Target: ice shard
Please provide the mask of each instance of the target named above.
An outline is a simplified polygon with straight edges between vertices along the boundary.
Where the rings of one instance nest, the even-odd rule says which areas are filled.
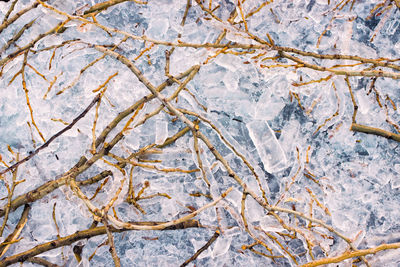
[[[287,160],[284,152],[273,131],[268,124],[267,121],[261,120],[255,120],[251,122],[246,124],[250,136],[254,144],[262,162],[266,171],[273,173],[278,172],[286,168],[287,164]]]

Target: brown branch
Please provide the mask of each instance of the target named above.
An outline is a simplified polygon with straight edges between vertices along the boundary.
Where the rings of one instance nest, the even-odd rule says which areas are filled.
[[[39,34],[36,38],[23,47],[19,48],[17,51],[13,52],[0,60],[0,66],[2,66],[8,62],[14,59],[21,54],[28,51],[30,49],[39,41],[47,36],[60,32],[61,30],[65,28],[63,27],[67,20],[57,24],[57,25],[50,30],[44,33]],[[0,32],[2,30],[0,25]]]
[[[0,26],[0,33],[6,28],[14,22],[24,14],[37,7],[39,4],[37,1],[30,6],[26,7],[26,8],[21,10],[14,15],[13,17],[2,22],[2,23]],[[44,0],[45,3],[48,0]],[[11,10],[10,14],[12,12]]]
[[[25,205],[24,209],[20,218],[14,230],[0,245],[0,257],[4,255],[10,246],[12,242],[16,241],[16,240],[22,231],[22,230],[27,222],[28,218],[28,215],[31,208],[30,205]]]
[[[31,258],[30,258],[26,261],[33,263],[47,267],[61,267],[59,266],[60,265],[54,264],[42,258],[37,257],[33,257]]]
[[[388,139],[394,140],[398,142],[400,142],[400,134],[396,134],[382,129],[372,127],[359,124],[355,123],[352,123],[350,129],[350,130],[363,133],[375,135],[384,137]]]
[[[8,19],[10,15],[14,9],[16,4],[18,1],[19,0],[14,0],[10,6],[9,10],[8,10],[3,19],[2,24],[6,22]]]
[[[384,58],[373,59],[369,58],[365,58],[357,56],[348,55],[336,54],[320,54],[312,52],[308,52],[293,48],[289,47],[286,47],[274,46],[273,49],[279,51],[294,53],[302,56],[318,58],[318,59],[339,60],[349,60],[358,61],[367,64],[371,64],[382,67],[392,68],[392,69],[400,71],[400,66],[398,65],[392,64],[385,62],[381,62],[385,60]]]
[[[150,95],[145,96],[134,104],[125,110],[119,113],[119,115],[111,122],[107,125],[107,126],[98,137],[95,144],[96,148],[102,143],[103,143],[109,132],[117,126],[119,122],[133,112],[139,107],[145,103],[155,98],[156,97],[152,94],[148,94]],[[157,87],[157,91],[161,92],[163,90],[168,86],[170,86],[174,81],[170,79],[167,79],[166,81],[162,83]],[[195,66],[190,68],[184,72],[176,76],[175,78],[180,79],[185,77],[189,75],[193,70]]]
[[[359,70],[343,70],[345,69],[340,70],[332,68],[319,66],[320,65],[311,64],[302,60],[297,57],[290,55],[287,53],[280,51],[279,52],[281,56],[289,59],[301,65],[301,67],[304,67],[312,69],[319,71],[325,71],[330,72],[336,75],[354,76],[371,77],[386,77],[394,79],[400,79],[400,73],[394,72],[388,72],[380,70],[369,70],[371,71],[365,70],[367,71]]]
[[[34,202],[37,200],[42,198],[56,189],[66,184],[66,178],[67,177],[63,176],[55,180],[50,181],[26,193],[15,198],[11,203],[10,207],[10,211],[14,211],[20,206]],[[95,176],[83,181],[77,181],[79,186],[84,186],[92,184],[97,182],[112,174],[111,171],[106,170]],[[67,173],[71,171],[79,166],[83,165],[87,158],[82,157],[80,161],[76,164],[74,168],[70,169]],[[0,217],[5,216],[6,206],[0,208]]]
[[[33,248],[15,255],[5,258],[0,261],[0,267],[4,267],[18,262],[23,262],[27,260],[32,257],[36,256],[42,253],[61,247],[70,245],[77,241],[84,239],[90,238],[95,236],[102,235],[106,234],[106,226],[101,226],[77,232],[71,235],[38,245]],[[164,230],[174,230],[192,228],[198,228],[202,227],[197,220],[189,220],[182,223],[163,229]],[[141,226],[145,225],[150,226],[156,226],[165,223],[163,222],[135,222],[136,225]],[[110,226],[110,232],[118,232],[116,233],[125,232],[131,229],[117,229]]]
[[[329,264],[332,263],[338,263],[351,258],[365,256],[371,254],[375,254],[379,252],[380,251],[391,249],[399,249],[400,247],[400,243],[393,243],[391,244],[383,244],[373,248],[360,250],[356,251],[347,251],[341,255],[335,257],[327,258],[320,259],[315,261],[304,264],[302,267],[311,267]]]
[[[7,183],[6,184],[7,189],[8,193],[7,199],[7,204],[3,221],[2,225],[0,229],[0,237],[4,236],[3,235],[3,232],[7,223],[11,205],[12,198],[15,190],[15,188],[18,183],[16,179],[17,179],[17,173],[18,169],[15,169],[12,174],[12,182],[11,189]],[[16,160],[20,159],[19,158],[19,154],[17,154]]]
[[[110,252],[114,261],[114,263],[115,267],[119,267],[121,266],[119,257],[118,256],[116,250],[113,236],[110,230],[110,226],[108,224],[106,219],[103,219],[103,223],[106,229],[106,233],[108,238],[108,244],[110,248]]]
[[[0,50],[0,54],[6,50],[9,46],[17,41],[27,29],[31,27],[36,20],[37,19],[33,19],[32,21],[24,25],[11,39],[7,41],[7,42]]]

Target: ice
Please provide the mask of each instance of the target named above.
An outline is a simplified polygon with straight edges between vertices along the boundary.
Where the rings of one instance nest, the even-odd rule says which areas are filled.
[[[236,57],[233,55],[228,54],[224,54],[217,58],[216,57],[215,63],[227,69],[232,72],[235,72],[238,68],[238,64],[234,64],[237,62],[237,57]],[[231,80],[230,82],[232,82]]]
[[[0,5],[0,10],[3,16],[7,11],[8,9],[7,8],[7,4],[5,2],[1,2]]]
[[[165,120],[157,120],[156,123],[156,132],[155,143],[158,144],[163,144],[164,142],[168,137],[168,122]]]
[[[398,142],[378,136],[351,131],[353,104],[343,75],[333,75],[329,80],[321,81],[332,69],[383,70],[385,74],[397,71],[372,64],[357,65],[357,60],[329,60],[288,52],[292,48],[319,54],[347,54],[376,59],[381,63],[397,64],[400,49],[398,12],[394,4],[387,14],[389,18],[377,34],[373,42],[368,41],[387,13],[366,18],[376,4],[371,1],[355,1],[352,11],[349,4],[335,9],[335,3],[322,0],[308,1],[241,1],[245,15],[268,3],[246,19],[249,32],[264,40],[270,35],[278,46],[287,49],[286,53],[312,64],[331,69],[321,71],[298,65],[270,47],[259,49],[228,48],[223,45],[260,44],[247,35],[236,1],[203,1],[223,22],[217,21],[192,0],[184,26],[181,22],[188,0],[159,0],[142,5],[134,1],[124,1],[96,15],[96,20],[107,27],[127,31],[132,37],[115,50],[133,61],[145,78],[156,86],[165,81],[165,51],[176,45],[170,59],[170,74],[175,75],[198,63],[200,71],[181,93],[171,104],[182,111],[190,110],[210,120],[243,157],[237,156],[205,121],[200,122],[199,129],[247,186],[261,198],[260,183],[270,204],[302,213],[322,220],[352,240],[357,249],[369,248],[385,243],[397,242],[399,225],[400,151]],[[217,229],[221,236],[191,264],[198,266],[295,266],[307,263],[312,257],[304,252],[307,245],[304,234],[314,246],[314,258],[335,256],[346,251],[349,244],[322,227],[307,228],[308,221],[284,212],[276,212],[289,227],[295,227],[302,236],[292,240],[283,226],[250,196],[246,196],[245,214],[250,232],[264,239],[266,231],[277,237],[297,259],[297,265],[277,243],[263,239],[276,255],[287,256],[271,260],[241,247],[253,243],[255,239],[246,232],[241,214],[243,189],[199,138],[199,148],[204,168],[211,187],[205,183],[200,172],[186,172],[200,167],[193,149],[193,136],[191,130],[168,147],[160,148],[160,144],[186,126],[166,109],[137,127],[135,123],[161,105],[160,101],[153,99],[141,106],[135,119],[121,141],[104,158],[76,178],[82,181],[104,170],[111,170],[113,174],[92,201],[99,210],[115,195],[122,179],[126,179],[125,186],[108,214],[124,221],[171,221],[184,217],[219,197],[229,186],[234,188],[223,200],[194,217],[204,227],[161,231],[129,231],[114,234],[116,247],[122,266],[168,266],[181,264],[207,243]],[[125,34],[112,31],[107,32],[91,24],[82,25],[82,21],[72,20],[66,24],[66,31],[39,39],[29,51],[25,73],[34,119],[47,139],[66,126],[58,118],[69,124],[95,96],[94,90],[113,73],[119,72],[108,84],[100,106],[95,135],[99,134],[118,114],[150,92],[125,65],[108,56],[82,73],[81,79],[59,96],[55,93],[70,84],[87,64],[103,54],[92,48],[96,44],[106,45],[111,49]],[[60,235],[65,236],[90,227],[94,217],[82,200],[76,197],[68,186],[62,186],[34,203],[19,242],[13,244],[6,257],[58,238],[52,212],[54,208]],[[12,163],[13,154],[7,147],[24,156],[43,143],[32,122],[19,75],[9,86],[10,79],[22,68],[23,52],[0,68],[0,157],[0,171]],[[26,179],[15,188],[14,198],[58,178],[76,163],[80,156],[93,157],[90,153],[95,107],[85,117],[31,160],[19,166],[17,180]],[[396,133],[396,127],[387,123],[386,108],[391,120],[397,124],[400,120],[398,81],[388,77],[376,79],[375,87],[380,96],[381,106],[377,103],[375,90],[368,95],[372,77],[348,76],[358,106],[357,123]],[[37,18],[33,26],[25,31],[20,40],[0,53],[2,60],[67,18],[41,6],[22,16],[0,33],[0,48],[30,20]],[[60,266],[111,266],[113,262],[107,245],[100,246],[90,263],[88,257],[108,238],[103,235],[84,241],[83,261],[78,265],[70,247],[64,248],[65,262],[60,255],[61,248],[39,255]],[[116,167],[117,157],[125,157],[151,144],[148,152],[133,160],[142,166],[132,167],[132,181],[135,194],[148,184],[138,203],[146,213],[142,214],[138,208],[126,202],[128,179],[132,166],[128,165],[122,170]],[[99,1],[87,0],[46,1],[64,12],[80,14]],[[371,265],[390,266],[397,263],[398,250],[380,252],[369,260]],[[1,241],[12,231],[21,213],[22,207],[11,212]],[[0,178],[1,206],[7,205],[7,182],[11,185],[11,173]],[[89,199],[102,182],[80,188]],[[32,4],[34,0],[19,0],[12,15]],[[218,47],[210,47],[204,43],[213,43],[224,29],[227,33]],[[122,129],[131,114],[106,138],[107,143]],[[0,21],[13,1],[0,2]],[[330,216],[315,202],[310,202],[312,194],[330,210]],[[60,75],[45,100],[43,96],[55,75]],[[142,36],[157,39],[151,50],[143,51],[154,43],[143,41]],[[168,96],[177,88],[175,83],[161,93]],[[225,22],[234,10],[239,11],[233,23]],[[316,46],[318,38],[326,28],[320,46]],[[326,121],[337,109],[339,103],[339,114],[330,120]],[[290,98],[289,91],[297,93],[300,99]],[[253,248],[268,254],[260,245]],[[314,135],[315,129],[325,122],[324,126]],[[186,115],[192,122],[197,116]],[[75,38],[80,39],[71,43],[63,43]],[[253,165],[249,169],[244,160]],[[27,123],[32,125],[32,134]],[[134,59],[142,52],[140,59]]]
[[[271,91],[270,88],[265,88],[264,92],[263,93],[258,101],[256,105],[255,112],[255,118],[259,120],[271,120],[275,118],[281,111],[285,105],[281,99],[273,96]]]
[[[235,188],[232,192],[230,192],[226,198],[228,200],[234,205],[237,207],[240,207],[241,204],[242,192]]]
[[[400,164],[395,164],[394,167],[394,169],[397,173],[397,175],[393,176],[391,183],[392,184],[392,188],[399,188],[400,186],[400,180],[398,175],[400,172]]]
[[[266,121],[262,120],[255,120],[251,122],[246,124],[251,138],[263,163],[265,170],[271,173],[278,172],[286,168],[287,166],[287,162],[285,154],[275,135],[275,134]]]
[[[221,256],[227,253],[229,249],[230,245],[232,241],[232,237],[228,236],[221,235],[215,242],[212,250],[211,257],[214,258]]]
[[[271,232],[281,232],[285,231],[285,230],[273,216],[269,215],[263,217],[260,223],[260,225],[264,231]]]
[[[224,233],[225,236],[236,236],[240,234],[241,233],[241,229],[238,227],[232,227],[232,228],[225,230]]]
[[[300,132],[301,126],[299,122],[297,121],[292,121],[288,123],[281,129],[281,135],[279,139],[279,143],[280,143],[282,148],[285,152],[285,155],[291,155],[296,149],[296,147],[301,147],[301,141]]]
[[[84,258],[83,257],[81,261],[78,266],[79,267],[89,267],[90,265],[90,263],[88,259]]]
[[[228,72],[224,75],[223,80],[225,87],[228,91],[232,91],[233,92],[237,91],[239,84],[239,76],[235,71],[233,71]]]
[[[160,19],[153,20],[151,24],[150,23],[149,28],[146,32],[149,37],[154,38],[163,38],[166,33],[168,29],[169,24],[168,20],[164,18],[160,18]]]
[[[249,197],[246,199],[246,203],[247,219],[249,223],[258,223],[263,220],[264,220],[264,215],[265,213],[262,207],[259,206],[255,200]]]
[[[373,105],[371,98],[365,95],[365,92],[361,91],[357,91],[356,95],[358,103],[359,109],[358,109],[361,114],[367,114],[369,113],[371,108]]]

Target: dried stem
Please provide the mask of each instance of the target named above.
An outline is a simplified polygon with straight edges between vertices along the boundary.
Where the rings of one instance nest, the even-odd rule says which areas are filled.
[[[392,249],[399,249],[400,247],[400,243],[393,243],[389,244],[382,244],[376,247],[372,248],[355,251],[347,251],[340,255],[335,257],[330,257],[321,259],[302,265],[302,267],[311,267],[325,265],[333,263],[338,263],[351,258],[359,257],[377,253],[381,251]]]
[[[106,226],[101,226],[77,232],[71,235],[55,240],[38,245],[31,249],[9,257],[4,258],[0,262],[0,267],[7,266],[19,262],[23,262],[30,258],[31,258],[44,252],[52,250],[61,247],[71,245],[77,241],[89,238],[100,235],[103,235],[107,233]],[[202,226],[195,220],[187,220],[187,221],[165,228],[158,230],[172,230],[192,228],[197,228]],[[156,226],[166,224],[163,222],[137,222],[136,225],[141,226],[153,227],[158,228]],[[109,230],[112,232],[116,232],[119,233],[133,229],[119,229],[109,226]]]
[[[183,265],[179,265],[182,267],[186,266],[191,262],[197,259],[197,258],[200,254],[206,250],[216,241],[220,234],[219,231],[216,231],[212,237],[208,240],[206,244],[196,251],[196,253],[182,264]]]
[[[398,142],[400,142],[400,134],[397,134],[381,129],[368,126],[355,123],[352,123],[350,129],[350,130],[363,133],[375,135],[384,137],[388,139],[394,140]]]
[[[30,205],[25,204],[23,212],[14,230],[0,245],[0,257],[2,257],[7,251],[13,242],[17,241],[17,240],[23,229],[28,220],[28,215],[31,208]]]

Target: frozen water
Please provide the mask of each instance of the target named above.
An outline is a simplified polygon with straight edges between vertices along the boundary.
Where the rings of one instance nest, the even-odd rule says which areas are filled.
[[[262,120],[255,120],[246,124],[249,131],[249,134],[253,142],[264,165],[265,170],[271,173],[278,172],[282,170],[287,167],[287,162],[285,154],[281,146],[274,133],[266,121]]]
[[[167,18],[159,18],[161,19],[152,20],[152,21],[149,26],[149,29],[145,32],[152,38],[163,38],[165,35],[168,29],[169,23]]]
[[[223,235],[218,238],[213,247],[211,256],[214,258],[221,256],[228,252],[230,245],[232,241],[232,237],[231,237]]]
[[[261,221],[260,224],[260,225],[264,231],[273,232],[281,232],[285,231],[285,230],[273,216],[264,216]]]
[[[281,111],[282,109],[285,105],[283,101],[273,96],[270,88],[264,88],[263,93],[258,101],[256,106],[255,109],[255,118],[259,120],[271,120],[275,118]]]
[[[399,228],[400,149],[397,142],[380,137],[350,131],[353,108],[347,86],[342,75],[337,75],[326,81],[315,82],[329,74],[299,65],[290,67],[293,62],[280,56],[275,49],[235,49],[178,47],[170,58],[170,74],[175,75],[198,63],[201,67],[200,72],[172,104],[178,108],[191,110],[207,118],[252,166],[259,177],[257,182],[251,171],[205,121],[200,122],[199,127],[234,170],[252,190],[261,196],[261,186],[270,202],[302,213],[327,222],[351,239],[360,249],[399,241],[395,234]],[[209,203],[229,187],[235,187],[224,201],[204,211],[196,217],[205,228],[161,231],[131,231],[114,235],[118,254],[123,266],[176,265],[182,263],[205,245],[218,226],[222,235],[192,263],[199,266],[295,266],[294,261],[263,232],[273,233],[293,253],[300,265],[312,259],[308,254],[304,255],[307,237],[314,245],[314,257],[338,255],[348,249],[347,244],[322,227],[305,228],[308,222],[295,216],[278,213],[285,222],[301,231],[305,235],[292,240],[280,223],[247,194],[245,212],[250,231],[269,244],[274,253],[286,256],[273,261],[241,247],[255,242],[244,229],[241,211],[243,191],[200,139],[199,146],[202,162],[211,188],[202,180],[200,172],[186,172],[200,167],[193,149],[193,139],[190,131],[167,148],[158,148],[166,139],[186,127],[173,114],[163,112],[124,133],[124,138],[103,161],[99,160],[77,180],[84,180],[104,170],[111,170],[113,174],[92,201],[100,209],[114,196],[121,180],[130,176],[130,166],[124,168],[124,173],[113,164],[117,162],[113,155],[125,157],[150,144],[154,146],[134,160],[143,167],[135,166],[132,171],[132,181],[135,195],[143,188],[142,197],[138,203],[145,213],[125,202],[128,180],[115,204],[115,216],[125,221],[168,221],[180,218]],[[123,64],[108,56],[85,71],[79,80],[58,96],[56,92],[70,84],[87,64],[102,55],[89,44],[113,45],[123,38],[122,34],[107,32],[94,26],[74,20],[67,23],[65,31],[41,39],[31,49],[25,70],[27,87],[35,121],[46,139],[70,123],[97,94],[92,91],[118,71],[117,76],[109,81],[100,106],[95,135],[99,135],[113,118],[136,101],[150,92]],[[348,54],[371,58],[381,57],[380,63],[399,64],[385,59],[399,59],[399,32],[398,11],[394,4],[387,14],[389,18],[372,43],[368,41],[386,14],[367,18],[376,3],[369,1],[356,1],[352,10],[347,6],[335,9],[324,0],[308,1],[274,1],[246,18],[249,32],[264,40],[270,35],[278,46],[285,46],[319,54]],[[132,1],[125,1],[102,12],[95,17],[99,23],[126,31],[135,36],[114,50],[132,60],[148,80],[156,86],[165,81],[165,51],[170,45],[157,45],[136,59],[152,43],[139,40],[142,35],[164,42],[200,44],[213,43],[222,31],[227,30],[221,44],[260,44],[247,36],[236,1],[202,1],[205,8],[211,3],[215,15],[225,22],[217,21],[205,12],[193,0],[184,25],[180,24],[188,2],[184,0],[160,0],[141,5]],[[68,187],[63,186],[34,203],[20,241],[14,244],[5,256],[24,251],[41,243],[58,238],[52,212],[55,204],[55,216],[61,237],[89,227],[94,218],[83,202],[74,195]],[[1,171],[14,157],[7,146],[24,156],[44,142],[31,122],[20,75],[9,85],[10,80],[20,70],[23,54],[1,68],[0,85],[0,139]],[[23,194],[59,177],[76,163],[81,155],[91,158],[92,130],[95,117],[93,108],[82,120],[32,159],[18,168],[18,180],[26,179],[15,188],[14,197]],[[367,95],[371,81],[369,77],[349,77],[358,106],[357,122],[396,133],[396,127],[387,123],[386,107],[392,121],[397,124],[400,116],[398,82],[389,78],[378,78],[375,83],[382,106],[378,105],[375,91]],[[66,18],[41,6],[22,16],[0,34],[1,47],[27,23],[38,18],[17,43],[0,52],[2,60]],[[109,266],[113,264],[107,245],[100,246],[91,262],[88,257],[107,239],[104,235],[86,240],[81,266]],[[54,1],[48,3],[66,12],[80,14],[90,6],[104,1]],[[45,253],[47,259],[61,266],[77,266],[70,248],[66,248],[62,259],[60,249]],[[369,263],[373,266],[398,264],[398,250],[376,254]],[[355,64],[350,60],[325,60],[290,53],[309,63],[335,69],[335,64]],[[21,208],[11,212],[2,240],[11,233],[21,214]],[[159,100],[152,100],[141,107],[137,116],[139,120],[159,106]],[[7,174],[0,180],[1,206],[7,205],[5,182],[11,183],[11,175]],[[266,1],[242,1],[245,17]],[[0,22],[14,1],[0,2]],[[81,188],[88,197],[93,196],[100,183]],[[126,117],[105,141],[110,142],[128,121]],[[14,13],[35,1],[17,1]],[[361,70],[376,67],[372,64],[339,68]],[[236,8],[239,13],[232,24],[225,21]],[[55,76],[59,76],[45,100],[43,96]],[[50,47],[76,38],[80,40],[55,48]],[[175,86],[165,88],[162,94],[169,97]],[[289,90],[298,94],[298,99],[289,96]],[[339,106],[339,114],[327,122]],[[325,29],[320,45],[316,45],[318,38]],[[330,216],[316,201],[330,210]],[[260,245],[253,248],[267,254]],[[44,80],[33,68],[45,76]],[[309,83],[301,87],[293,84]],[[332,85],[336,87],[338,99]]]
[[[168,122],[165,120],[157,120],[156,125],[156,138],[155,143],[158,144],[162,144],[167,139],[168,135]]]

